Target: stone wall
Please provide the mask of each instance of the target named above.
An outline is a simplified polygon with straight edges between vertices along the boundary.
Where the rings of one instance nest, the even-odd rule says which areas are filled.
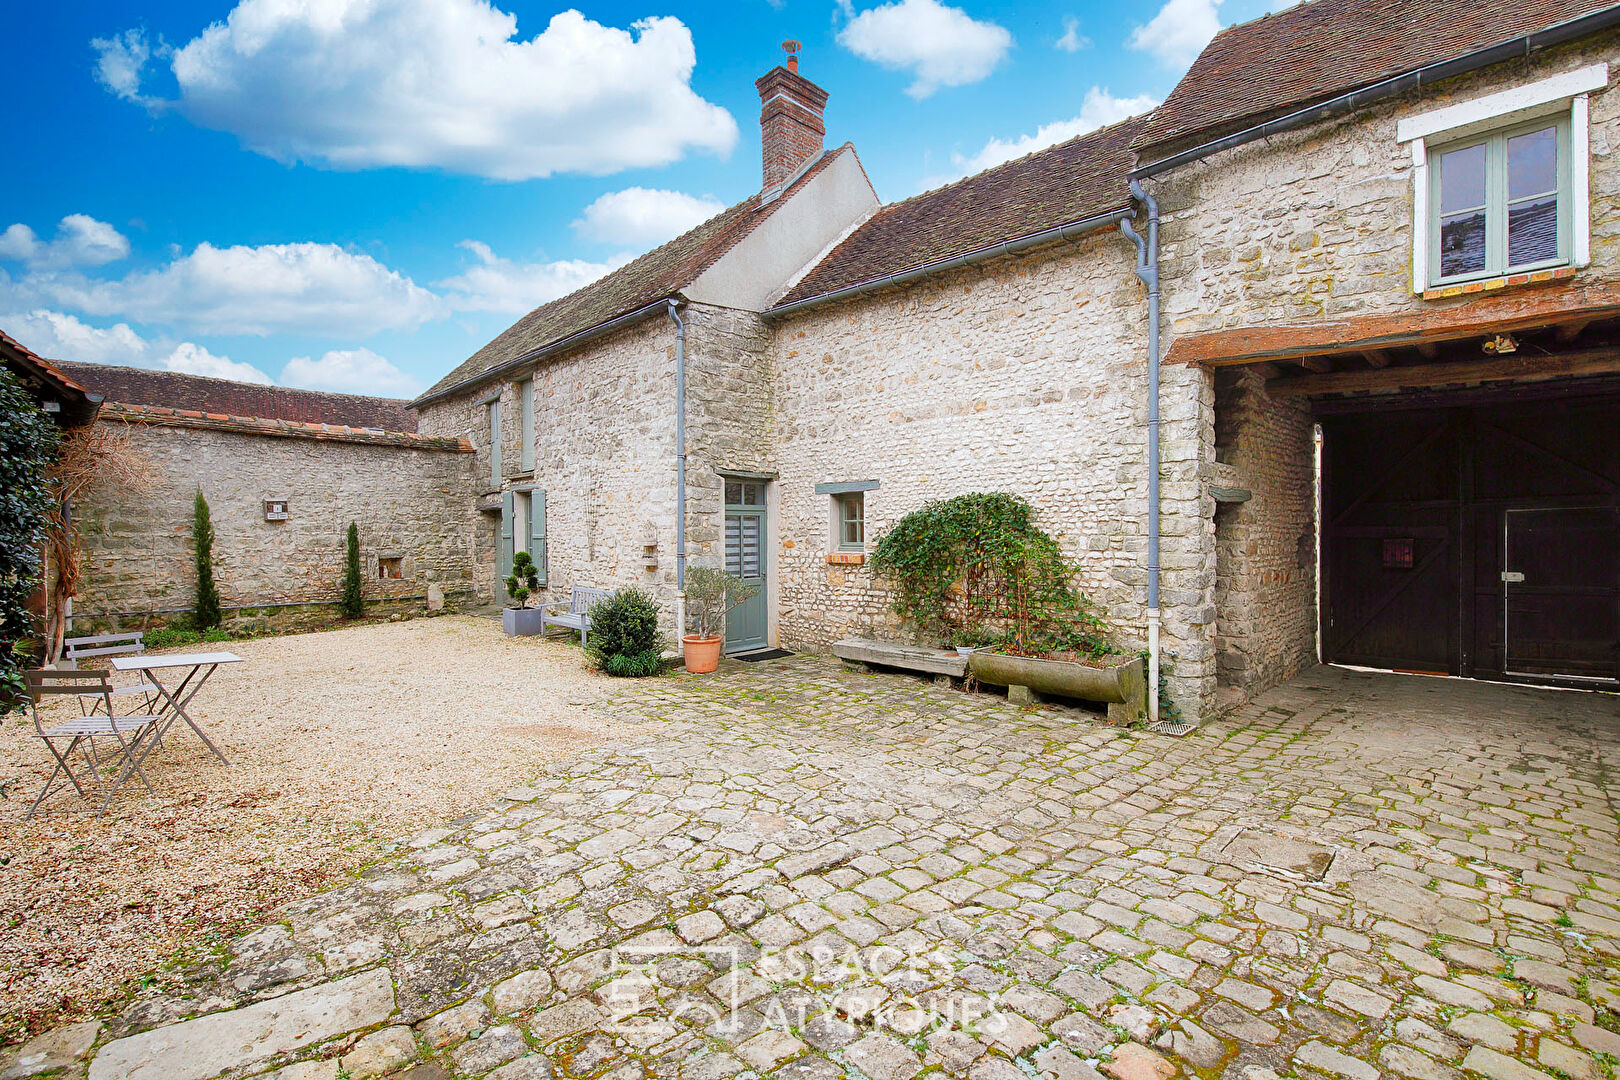
[[[813,309],[780,323],[772,347],[776,408],[779,616],[784,646],[819,647],[848,634],[900,634],[886,591],[865,566],[831,565],[830,496],[815,494],[816,483],[875,480],[880,487],[866,493],[867,549],[899,518],[930,500],[975,491],[1006,491],[1026,497],[1036,508],[1039,521],[1083,567],[1082,587],[1105,613],[1123,647],[1142,645],[1146,602],[1146,302],[1132,271],[1134,248],[1112,230],[1063,247],[934,277],[846,304]],[[1208,379],[1185,368],[1166,379],[1162,394],[1165,648],[1173,652],[1171,696],[1191,715],[1214,688],[1207,628],[1212,619],[1213,537],[1198,468],[1213,416]]]
[[[632,585],[650,590],[672,614],[674,594],[675,417],[675,330],[668,318],[654,316],[565,356],[420,409],[421,432],[467,438],[476,448],[474,477],[480,511],[475,529],[477,585],[481,598],[503,601],[495,573],[501,492],[531,486],[545,491],[549,582],[542,599],[566,599],[573,585],[611,588]],[[518,378],[535,378],[535,466],[532,474],[521,469]],[[502,480],[500,488],[490,485],[488,399],[499,392],[502,408]],[[656,569],[646,570],[644,543],[656,538]]]
[[[158,626],[190,611],[195,599],[193,500],[199,485],[209,503],[214,531],[214,571],[223,604],[254,610],[226,613],[228,622],[286,624],[330,621],[341,590],[347,524],[358,523],[367,599],[392,601],[384,610],[426,610],[428,592],[452,604],[471,595],[473,582],[470,522],[469,454],[144,424],[127,425],[134,446],[152,465],[154,488],[142,494],[98,489],[76,507],[86,544],[84,585],[75,601],[76,633],[110,625]],[[287,499],[290,517],[285,521],[265,521],[266,499]],[[384,581],[378,576],[379,558],[399,558],[404,576]]]
[[[1411,291],[1413,208],[1410,146],[1396,141],[1397,120],[1602,60],[1620,62],[1620,35],[1611,34],[1474,73],[1354,114],[1230,150],[1148,182],[1162,209],[1163,348],[1168,352],[1179,335],[1244,327],[1304,325],[1368,315],[1385,316],[1468,305],[1470,297],[1428,301]],[[1192,459],[1166,451],[1167,470],[1186,470],[1202,484],[1221,483],[1253,490],[1255,500],[1219,514],[1219,584],[1200,602],[1220,611],[1220,624],[1204,623],[1210,647],[1219,647],[1223,680],[1250,695],[1276,684],[1315,657],[1315,570],[1302,564],[1301,535],[1314,514],[1313,490],[1306,480],[1314,449],[1302,407],[1270,401],[1252,378],[1222,385],[1218,423]],[[1612,150],[1620,141],[1620,93],[1611,90],[1591,96],[1591,265],[1578,273],[1577,283],[1620,277],[1620,170]],[[1165,592],[1165,613],[1199,609],[1195,574],[1188,594]],[[1167,365],[1165,386],[1212,379],[1211,374]],[[1213,501],[1206,499],[1206,524],[1214,532]],[[1217,466],[1218,445],[1231,460]]]
[[[1282,682],[1316,660],[1315,425],[1307,401],[1268,398],[1261,375],[1248,367],[1216,372],[1215,434],[1216,480],[1220,486],[1247,492],[1248,499],[1216,506],[1216,648],[1219,684],[1242,691],[1245,697]]]

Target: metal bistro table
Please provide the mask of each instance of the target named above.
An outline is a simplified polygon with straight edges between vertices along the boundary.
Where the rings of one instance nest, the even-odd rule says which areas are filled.
[[[151,742],[141,756],[142,760],[153,746],[160,744],[165,734],[176,720],[183,720],[223,764],[229,765],[228,761],[186,711],[186,707],[221,664],[243,663],[242,658],[230,652],[212,652],[196,654],[143,655],[112,658],[112,664],[118,671],[140,671],[154,687],[161,701],[160,720]],[[162,681],[168,672],[188,669],[171,688]]]

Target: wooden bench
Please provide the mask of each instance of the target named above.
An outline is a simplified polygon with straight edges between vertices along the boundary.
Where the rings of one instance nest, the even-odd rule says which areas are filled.
[[[589,610],[598,603],[614,595],[614,590],[577,586],[573,586],[570,600],[543,604],[542,633],[546,627],[556,626],[578,631],[581,636],[582,648],[587,642],[590,623]],[[564,608],[568,610],[554,614],[553,609]]]
[[[934,676],[936,681],[964,679],[968,669],[968,659],[951,651],[910,646],[861,638],[850,638],[836,642],[832,647],[833,653],[848,664],[912,671]]]

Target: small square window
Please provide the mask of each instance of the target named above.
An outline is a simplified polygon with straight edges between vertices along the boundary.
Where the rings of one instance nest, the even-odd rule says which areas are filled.
[[[403,579],[402,557],[385,557],[378,560],[378,579]]]
[[[837,525],[836,545],[839,551],[863,551],[865,542],[864,499],[864,492],[853,492],[835,496],[837,512]]]

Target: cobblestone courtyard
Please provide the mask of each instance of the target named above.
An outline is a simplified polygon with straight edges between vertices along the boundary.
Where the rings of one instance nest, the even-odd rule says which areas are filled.
[[[1620,1060],[1620,862],[1614,801],[1620,784],[1620,704],[1612,697],[1317,669],[1185,739],[1119,732],[1073,715],[800,658],[630,686],[606,707],[656,722],[655,736],[587,752],[470,817],[420,836],[354,884],[299,903],[191,973],[191,997],[141,997],[116,1016],[40,1036],[0,1077],[59,1068],[97,1080],[166,1080],[267,1074],[281,1080],[591,1077],[861,1077],[900,1080],[925,1073],[985,1080],[1212,1077],[1302,1076],[1598,1080]]]

